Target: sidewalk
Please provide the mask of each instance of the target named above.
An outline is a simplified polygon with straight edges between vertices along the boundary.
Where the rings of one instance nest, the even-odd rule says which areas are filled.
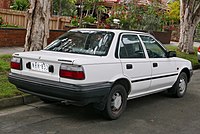
[[[23,47],[0,47],[0,55],[7,54],[12,54],[16,52],[23,52]]]
[[[175,42],[171,41],[169,45],[177,46],[178,44],[178,42]],[[200,42],[194,42],[194,47],[199,47],[200,46]]]

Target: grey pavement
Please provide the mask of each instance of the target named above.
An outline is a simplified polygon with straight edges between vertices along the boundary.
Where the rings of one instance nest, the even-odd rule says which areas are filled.
[[[0,55],[7,54],[12,54],[16,52],[21,52],[25,49],[22,47],[0,47]]]
[[[173,45],[174,46],[178,45],[178,42],[175,42],[171,41],[169,45]],[[200,46],[200,42],[194,42],[194,47],[199,47]]]

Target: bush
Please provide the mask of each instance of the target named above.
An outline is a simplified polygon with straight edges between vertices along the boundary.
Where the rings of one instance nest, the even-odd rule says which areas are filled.
[[[150,6],[147,6],[147,9],[145,13],[143,14],[142,19],[142,30],[151,31],[160,31],[161,29],[161,18],[158,13],[157,9],[155,8],[158,8],[152,5],[148,5]]]
[[[179,0],[175,0],[175,1],[168,4],[168,8],[169,10],[165,13],[166,19],[166,20],[168,23],[172,23],[179,24],[180,20],[180,1]]]
[[[122,29],[137,30],[157,31],[161,31],[162,29],[163,24],[162,21],[164,10],[161,10],[159,4],[155,2],[149,5],[138,5],[136,1],[133,1],[133,2],[129,4],[126,6],[120,6],[122,5],[116,7],[114,14],[112,17],[120,20],[120,25]]]
[[[93,23],[95,22],[96,18],[89,15],[87,17],[86,15],[83,19],[83,22],[88,24]]]
[[[15,1],[12,6],[12,9],[17,10],[23,11],[27,10],[29,5],[29,1],[27,0],[15,0]]]
[[[0,27],[3,23],[3,19],[0,15]]]
[[[71,25],[76,27],[79,26],[79,21],[77,20],[79,20],[77,16],[74,16],[71,20]]]

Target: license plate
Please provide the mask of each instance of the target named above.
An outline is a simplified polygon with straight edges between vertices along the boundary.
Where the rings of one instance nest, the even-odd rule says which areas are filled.
[[[33,62],[31,62],[31,69],[37,71],[45,72],[49,72],[49,65],[45,63]]]

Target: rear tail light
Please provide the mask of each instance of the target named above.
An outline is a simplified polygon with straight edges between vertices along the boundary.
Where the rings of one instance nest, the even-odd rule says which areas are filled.
[[[200,52],[200,45],[198,48],[198,52]]]
[[[10,65],[11,69],[22,70],[22,59],[17,57],[13,57],[11,60],[11,61]]]
[[[82,66],[76,65],[61,64],[60,71],[60,77],[72,79],[78,80],[82,80],[86,78],[85,77],[84,71]]]

